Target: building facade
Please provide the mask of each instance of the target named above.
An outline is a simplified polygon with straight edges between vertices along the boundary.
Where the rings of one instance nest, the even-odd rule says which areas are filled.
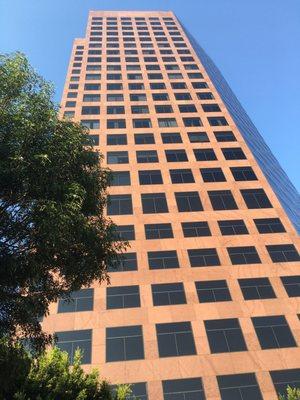
[[[62,114],[75,120],[90,128],[91,141],[104,154],[104,164],[113,170],[113,183],[109,190],[107,213],[117,225],[120,236],[130,242],[130,247],[120,265],[111,267],[111,286],[96,285],[73,294],[74,302],[61,301],[51,306],[50,314],[44,321],[44,329],[57,334],[59,346],[72,356],[77,345],[84,350],[84,367],[88,370],[96,366],[112,384],[133,383],[133,393],[141,400],[182,400],[205,399],[275,400],[288,384],[300,387],[300,302],[299,246],[297,206],[299,196],[213,63],[172,12],[127,12],[91,11],[89,17],[85,39],[75,39],[62,98]]]

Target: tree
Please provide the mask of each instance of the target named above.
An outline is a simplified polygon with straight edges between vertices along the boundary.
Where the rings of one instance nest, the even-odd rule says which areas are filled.
[[[293,388],[289,386],[288,386],[286,390],[286,395],[280,394],[279,399],[282,400],[300,400],[300,388]]]
[[[82,353],[78,350],[75,352],[74,363],[70,365],[68,354],[55,347],[35,357],[31,357],[22,345],[18,344],[12,344],[2,340],[0,343],[0,355],[1,367],[13,364],[19,366],[13,371],[14,375],[9,376],[8,372],[5,377],[1,372],[0,383],[0,398],[4,400],[115,400],[126,400],[131,393],[130,385],[119,385],[114,391],[107,381],[99,379],[99,372],[95,369],[89,373],[85,373],[81,366]]]
[[[51,337],[43,333],[38,318],[47,314],[50,303],[96,281],[108,281],[107,266],[112,263],[127,245],[119,241],[114,233],[114,224],[102,214],[106,203],[106,191],[110,178],[109,171],[101,167],[101,155],[93,150],[92,146],[88,144],[87,130],[77,123],[59,118],[57,105],[52,101],[53,87],[35,72],[24,55],[18,53],[8,56],[0,54],[0,337],[18,338],[27,337],[37,349],[50,342]]]

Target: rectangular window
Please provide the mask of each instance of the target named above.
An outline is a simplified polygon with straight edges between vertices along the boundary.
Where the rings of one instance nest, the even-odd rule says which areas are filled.
[[[169,100],[169,96],[168,93],[153,93],[152,95],[153,101],[165,101]]]
[[[87,143],[93,146],[98,146],[99,144],[99,135],[91,134],[89,134],[87,138]]]
[[[226,181],[224,174],[221,168],[201,168],[200,171],[202,178],[204,182],[222,182]]]
[[[83,99],[84,102],[96,102],[100,101],[100,94],[84,94]]]
[[[184,237],[194,237],[211,236],[211,232],[208,224],[206,221],[200,222],[187,222],[181,223]]]
[[[145,227],[145,235],[146,239],[155,239],[174,238],[173,234],[172,225],[169,223],[163,223],[159,224],[146,224]]]
[[[238,280],[243,296],[245,300],[250,300],[261,299],[276,298],[276,296],[272,286],[269,279],[270,278],[250,278],[238,279]]]
[[[221,400],[263,400],[263,398],[254,373],[245,373],[243,374],[227,375],[217,376],[218,383],[221,396]]]
[[[183,122],[185,127],[196,127],[203,126],[202,122],[200,118],[183,118]]]
[[[108,133],[107,138],[107,145],[127,145],[127,135],[125,134],[117,134],[109,135]]]
[[[234,132],[228,131],[216,131],[218,132],[214,132],[215,137],[218,142],[232,142],[236,141],[236,139],[233,133]]]
[[[100,121],[98,120],[81,120],[81,125],[87,128],[92,129],[99,129],[100,125]]]
[[[269,254],[273,262],[287,262],[300,261],[300,257],[298,252],[294,245],[292,244],[284,244],[282,245],[267,245],[266,247]]]
[[[132,201],[131,195],[129,194],[126,194],[122,195],[109,195],[108,197],[107,214],[110,215],[126,215],[133,214]]]
[[[158,123],[159,127],[177,127],[177,122],[175,118],[167,118],[161,119],[163,118],[158,118]]]
[[[201,100],[210,100],[214,99],[214,97],[212,93],[210,92],[198,92],[200,93],[196,93],[198,99]]]
[[[137,257],[136,253],[127,253],[120,255],[118,260],[115,260],[112,264],[108,266],[108,271],[111,272],[118,272],[135,271],[138,269],[137,262]]]
[[[107,100],[108,102],[112,101],[116,102],[115,101],[117,102],[120,101],[124,101],[123,94],[107,94]]]
[[[192,98],[190,94],[190,93],[187,92],[186,94],[186,92],[182,93],[178,92],[180,93],[174,93],[176,101],[177,100],[192,100]]]
[[[286,231],[284,227],[279,218],[261,218],[259,219],[254,219],[254,222],[259,233],[263,234],[270,233],[277,233],[286,232]]]
[[[227,220],[223,221],[218,221],[219,228],[221,232],[222,235],[240,235],[247,234],[249,233],[244,221],[242,220]]]
[[[144,349],[142,327],[143,326],[137,325],[135,326],[126,326],[110,328],[106,328],[106,362],[127,361],[131,360],[144,359]]]
[[[237,147],[232,147],[234,148],[223,148],[221,149],[226,160],[239,160],[246,159],[246,157],[242,149]]]
[[[217,280],[213,281],[201,281],[195,282],[198,298],[200,303],[211,302],[215,302],[232,301],[231,297],[230,292],[228,288],[226,280]]]
[[[134,285],[130,286],[126,286],[108,287],[106,291],[107,295],[106,302],[107,309],[111,309],[130,308],[140,307],[140,294],[138,285]]]
[[[195,106],[196,105],[190,105],[184,104],[182,105],[178,105],[179,111],[182,113],[193,113],[197,112],[197,110]]]
[[[289,326],[284,315],[279,316],[253,317],[251,319],[254,327],[259,341],[262,349],[284,348],[291,347],[297,347],[296,343]]]
[[[287,386],[300,389],[300,368],[296,368],[298,369],[290,369],[280,370],[270,371],[270,374],[276,391],[278,395],[286,395],[286,392]]]
[[[157,151],[155,150],[146,150],[144,151],[136,151],[137,164],[138,163],[155,163],[159,161],[158,158]]]
[[[126,127],[126,123],[125,119],[116,119],[114,120],[107,120],[107,129],[125,129]]]
[[[112,172],[111,173],[111,181],[110,185],[113,186],[131,186],[130,173],[129,171],[114,171]]]
[[[127,164],[129,163],[128,152],[126,151],[117,151],[113,152],[107,152],[107,163],[110,164]]]
[[[151,120],[149,119],[133,119],[133,128],[150,128],[152,127]]]
[[[217,158],[213,149],[211,148],[208,148],[204,149],[195,149],[193,150],[195,157],[196,161],[212,161],[217,160]]]
[[[212,126],[227,126],[228,124],[228,123],[225,117],[208,117],[208,121],[211,127]]]
[[[219,104],[203,104],[201,105],[204,112],[220,112],[221,110],[219,106],[217,105]]]
[[[152,284],[151,286],[152,290],[153,304],[155,306],[174,305],[181,304],[186,304],[186,298],[183,283],[165,283],[163,284]]]
[[[192,143],[200,143],[209,142],[209,140],[208,136],[206,132],[188,132],[189,141]]]
[[[191,249],[187,250],[191,267],[203,267],[214,266],[218,266],[220,265],[220,261],[218,255],[218,254],[215,248],[207,248],[203,249]]]
[[[182,143],[182,139],[181,138],[180,133],[161,133],[162,141],[164,144],[171,143]]]
[[[58,313],[72,312],[91,311],[93,310],[93,303],[94,289],[90,288],[82,289],[71,293],[70,298],[63,299],[59,299],[58,304]]]
[[[188,159],[185,150],[181,149],[175,150],[166,150],[165,151],[167,162],[183,162],[188,161]]]
[[[272,208],[272,205],[269,200],[263,189],[244,189],[240,191],[242,192],[241,193],[248,209],[268,208]]]
[[[238,351],[247,351],[247,348],[239,322],[238,318],[229,318],[231,319],[226,319],[208,320],[204,321],[207,336],[211,352],[212,353],[237,352]]]
[[[115,114],[124,114],[125,112],[124,106],[108,106],[107,109],[107,113],[108,115]]]
[[[147,99],[146,94],[142,94],[138,93],[140,94],[130,94],[130,101],[147,101]]]
[[[139,172],[138,170],[139,176],[139,181],[140,185],[144,185],[161,184],[163,183],[161,172],[160,170],[140,170]]]
[[[198,192],[177,192],[176,194],[175,192],[175,197],[179,213],[180,212],[186,212],[203,211],[203,207],[201,202],[200,197]]]
[[[171,82],[171,85],[172,89],[186,89],[187,87],[186,83],[184,82]]]
[[[170,105],[156,105],[155,108],[155,112],[158,113],[172,113],[174,112],[172,106]]]
[[[126,397],[126,400],[148,400],[147,389],[147,384],[144,382],[139,382],[137,383],[130,383],[130,387],[131,393],[130,395]],[[114,395],[116,392],[117,385],[111,385]],[[114,400],[117,397],[113,397]]]
[[[82,115],[96,115],[100,114],[100,107],[96,106],[83,106],[81,112]]]
[[[195,400],[205,400],[205,396],[201,378],[187,378],[185,379],[166,380],[162,381],[163,388],[164,400]]]
[[[253,167],[231,167],[230,169],[235,181],[250,181],[257,180],[256,174],[254,172],[252,168]]]
[[[135,106],[131,106],[131,113],[134,114],[147,114],[149,113],[149,109],[147,105],[137,106],[136,104]]]
[[[170,174],[171,180],[173,184],[184,183],[193,183],[195,182],[191,169],[176,169],[168,171],[170,172]]]
[[[159,357],[174,357],[179,356],[192,355],[196,354],[196,350],[194,340],[191,324],[190,322],[179,322],[177,323],[170,323],[156,324],[156,328],[157,338],[158,345]]]
[[[109,83],[111,84],[107,84],[107,90],[112,90],[110,91],[117,90],[123,90],[123,86],[122,83]]]
[[[154,135],[151,133],[144,133],[146,134],[140,133],[142,134],[134,134],[135,144],[154,144],[155,142]]]
[[[166,269],[179,268],[179,263],[177,255],[177,253],[174,249],[169,251],[154,251],[148,252],[148,258],[149,268],[150,270],[161,269]]]
[[[254,264],[261,263],[261,261],[256,249],[254,246],[241,246],[239,247],[227,247],[227,250],[230,258],[233,265],[242,264]]]
[[[119,239],[122,240],[126,241],[127,240],[135,240],[135,232],[134,225],[119,225],[115,227],[116,229],[116,234]]]
[[[214,210],[231,210],[236,209],[238,208],[233,196],[230,190],[220,190],[216,191],[208,191],[208,193],[212,206]]]
[[[280,277],[280,278],[285,289],[289,297],[300,297],[300,275],[296,276],[286,276]]]
[[[55,335],[57,339],[56,345],[59,349],[68,353],[70,363],[73,364],[75,352],[78,347],[82,351],[83,355],[81,360],[82,364],[91,364],[91,354],[92,336],[92,332],[91,328],[86,330],[80,330],[66,331],[56,332]]]
[[[151,193],[147,194],[142,194],[141,196],[143,212],[144,214],[159,213],[167,213],[168,211],[168,207],[165,193]]]

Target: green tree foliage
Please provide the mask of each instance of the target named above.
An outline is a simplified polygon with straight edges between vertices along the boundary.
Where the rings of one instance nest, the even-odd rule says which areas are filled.
[[[283,394],[279,396],[279,399],[282,400],[300,400],[300,389],[298,388],[293,388],[289,386],[288,386],[286,391],[288,392],[284,395]]]
[[[10,370],[4,375],[1,372],[0,379],[0,398],[4,400],[116,400],[126,400],[131,393],[130,385],[120,385],[113,391],[109,383],[104,380],[100,381],[98,371],[94,370],[89,373],[84,372],[81,366],[82,353],[78,350],[76,351],[73,366],[69,364],[68,354],[55,347],[34,358],[30,357],[24,348],[19,344],[11,344],[4,340],[0,342],[0,367],[15,365],[14,371]]]
[[[100,282],[108,280],[107,267],[125,247],[124,243],[117,241],[112,222],[102,214],[106,203],[106,190],[109,183],[109,171],[101,167],[101,155],[87,145],[87,130],[80,125],[68,120],[58,119],[58,108],[52,101],[52,86],[41,78],[32,68],[24,55],[17,53],[10,56],[0,55],[0,337],[20,338],[25,337],[33,341],[36,347],[49,342],[51,338],[42,332],[38,317],[47,314],[49,304],[73,291],[89,285],[95,280]]]

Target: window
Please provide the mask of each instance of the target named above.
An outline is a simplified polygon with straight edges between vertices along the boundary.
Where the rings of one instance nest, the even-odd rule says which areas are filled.
[[[96,115],[100,114],[100,107],[96,106],[83,106],[81,112],[82,115]]]
[[[85,75],[85,79],[88,80],[99,80],[101,79],[101,75],[99,74],[95,74],[89,73]]]
[[[221,400],[263,400],[260,389],[257,383],[256,377],[254,373],[245,373],[243,374],[227,375],[217,376],[217,378],[221,396]]]
[[[124,101],[123,94],[107,94],[107,100],[108,102],[112,101],[116,101],[116,102],[120,101]]]
[[[191,267],[201,267],[214,266],[218,266],[220,265],[220,261],[216,249],[212,248],[206,248],[204,249],[191,249],[187,250]]]
[[[159,127],[178,127],[177,122],[175,118],[167,118],[161,119],[163,118],[158,118],[158,123]]]
[[[202,108],[204,112],[219,112],[221,111],[220,107],[216,104],[202,104]]]
[[[139,174],[139,181],[140,185],[144,185],[161,184],[163,183],[161,172],[160,170],[142,170],[138,172]]]
[[[110,215],[124,215],[133,214],[132,203],[131,195],[127,194],[123,194],[125,195],[109,195],[108,198],[107,214]]]
[[[133,119],[133,127],[136,128],[150,128],[152,127],[151,120],[149,119]]]
[[[162,284],[151,284],[152,291],[153,303],[154,306],[173,305],[182,304],[186,304],[186,298],[184,290],[183,283],[166,283]]]
[[[82,330],[66,331],[56,332],[55,335],[57,339],[56,346],[63,351],[67,352],[69,357],[70,363],[73,365],[75,352],[78,347],[83,353],[82,361],[81,359],[82,364],[91,364],[91,348],[92,334],[92,330],[88,329],[86,330]]]
[[[208,84],[205,82],[192,82],[192,85],[194,89],[204,89],[208,88]]]
[[[203,125],[201,119],[199,118],[183,118],[183,122],[185,127],[198,127]]]
[[[287,386],[291,386],[292,388],[296,388],[300,389],[300,368],[296,369],[290,369],[271,371],[270,372],[271,377],[276,391],[278,395],[286,395],[286,390]]]
[[[200,400],[205,400],[205,396],[201,378],[189,378],[185,379],[166,380],[162,381],[163,388],[164,400],[191,400],[195,399]]]
[[[181,223],[184,237],[196,237],[207,236],[211,236],[211,234],[210,229],[208,224],[205,220],[204,222],[187,222]]]
[[[182,143],[182,139],[181,138],[180,133],[162,133],[161,135],[163,143]]]
[[[137,162],[140,163],[154,163],[158,162],[158,158],[157,151],[155,150],[148,150],[146,151],[136,151]]]
[[[99,129],[100,125],[100,121],[98,120],[81,120],[81,125],[90,129]]]
[[[261,263],[261,261],[256,249],[254,246],[245,246],[243,247],[228,247],[227,250],[230,258],[233,265],[242,264],[250,264]]]
[[[141,194],[143,212],[144,214],[159,213],[167,213],[168,211],[168,207],[166,199],[165,193],[151,193],[147,194]]]
[[[219,132],[214,132],[216,139],[219,142],[229,142],[236,141],[236,139],[233,133],[234,132],[228,131],[217,131]]]
[[[140,359],[144,359],[144,348],[143,341],[142,326],[137,325],[135,326],[127,326],[110,328],[106,328],[106,362],[125,361]]]
[[[120,255],[118,260],[115,260],[112,264],[108,266],[108,271],[111,272],[119,272],[132,271],[136,271],[137,269],[137,258],[136,253],[126,253]]]
[[[285,262],[300,261],[300,257],[298,252],[294,245],[292,244],[284,244],[282,245],[267,245],[266,247],[269,254],[273,262]]]
[[[263,189],[244,189],[240,191],[246,204],[249,209],[264,208],[272,208],[272,205],[269,200]]]
[[[246,300],[265,299],[272,298],[276,298],[273,288],[268,278],[247,278],[243,279],[238,279],[239,284],[244,298]]]
[[[209,139],[206,132],[188,132],[189,141],[192,143],[198,143],[209,142]]]
[[[65,111],[63,115],[65,118],[70,118],[74,117],[75,113],[74,111]]]
[[[207,148],[205,149],[194,149],[193,152],[194,150],[195,159],[198,161],[212,161],[217,160],[217,158],[213,149],[211,148]]]
[[[185,105],[179,105],[178,107],[180,112],[183,113],[193,113],[197,112],[197,110],[195,106],[193,105],[189,105],[183,104]]]
[[[149,268],[150,270],[161,269],[166,269],[179,268],[179,264],[177,256],[177,252],[175,250],[171,250],[169,251],[154,251],[148,252],[148,258]]]
[[[148,400],[147,390],[147,386],[146,383],[142,382],[137,382],[139,383],[130,383],[130,387],[131,393],[130,395],[126,396],[126,400]],[[116,392],[117,385],[111,385],[114,395]]]
[[[107,152],[107,163],[110,164],[126,164],[129,162],[128,153],[127,151],[117,151],[113,152]]]
[[[156,105],[155,108],[155,112],[158,113],[173,113],[173,109],[171,105]]]
[[[176,194],[175,192],[175,197],[179,213],[180,212],[188,212],[199,211],[203,211],[203,207],[198,192],[177,192]]]
[[[130,101],[146,101],[147,99],[146,94],[130,94]]]
[[[229,318],[231,319],[226,319],[208,320],[204,321],[206,331],[211,352],[212,353],[237,352],[235,351],[246,351],[247,349],[246,345],[241,328],[240,327],[239,320],[236,318]]]
[[[261,218],[259,219],[254,219],[254,222],[259,233],[263,234],[268,233],[275,233],[286,232],[285,228],[284,227],[279,218]]]
[[[142,134],[142,133],[140,134],[134,134],[135,144],[154,144],[155,142],[154,135],[152,133],[148,133]]]
[[[137,106],[131,106],[131,112],[134,114],[147,114],[149,113],[149,109],[148,106],[144,105],[143,106],[139,106],[135,105]]]
[[[106,293],[107,291],[107,297],[106,301],[107,309],[111,309],[130,308],[140,307],[140,294],[138,285],[131,285],[133,286],[128,286],[108,287]]]
[[[255,317],[251,318],[253,324],[259,341],[262,349],[282,348],[291,347],[296,347],[296,343],[289,326],[284,315],[279,316]]]
[[[127,240],[135,240],[135,232],[134,225],[120,225],[116,226],[116,233],[118,237],[122,240],[126,241]]]
[[[182,183],[193,183],[195,182],[191,169],[172,169],[171,171],[170,169],[170,174],[171,180],[173,184]]]
[[[300,295],[300,275],[296,276],[286,276],[280,277],[280,278],[285,289],[289,297],[299,297]]]
[[[146,224],[145,227],[145,235],[146,239],[156,239],[171,238],[175,237],[173,235],[172,225],[169,223],[162,223],[160,224]]]
[[[95,102],[100,101],[100,94],[84,94],[83,99],[84,102]]]
[[[200,100],[209,100],[214,99],[214,97],[212,93],[210,92],[200,92],[198,93],[197,94],[197,98]]]
[[[109,83],[111,84],[107,84],[107,90],[123,90],[123,86],[122,83]]]
[[[107,145],[127,145],[127,135],[125,134],[114,134],[112,135],[108,134],[107,137]]]
[[[150,83],[150,89],[157,90],[166,89],[165,84],[163,83]]]
[[[196,351],[193,334],[190,322],[180,322],[176,323],[170,323],[156,324],[156,329],[158,345],[159,357],[169,357],[191,355],[196,354]]]
[[[174,93],[176,101],[177,100],[191,100],[192,98],[190,94],[191,93]]]
[[[226,181],[225,177],[221,168],[201,168],[200,171],[204,182],[222,182]]]
[[[249,233],[244,221],[242,220],[226,220],[224,221],[218,221],[218,224],[222,235],[240,235],[247,234]]]
[[[256,175],[251,167],[231,167],[230,169],[235,181],[248,181],[257,180],[257,179]]]
[[[186,89],[187,87],[185,82],[171,82],[171,85],[172,89]]]
[[[108,106],[107,109],[107,114],[124,114],[125,112],[124,106]]]
[[[188,159],[185,150],[181,149],[175,150],[165,150],[166,158],[168,162],[183,162],[188,161]]]
[[[144,90],[145,88],[143,83],[129,83],[128,86],[129,90]]]
[[[246,157],[242,149],[237,147],[233,147],[235,148],[225,148],[221,149],[226,160],[237,160],[246,159]]]
[[[65,105],[65,107],[75,107],[76,105],[76,101],[67,101]]]
[[[212,126],[227,126],[228,124],[228,123],[225,117],[208,117],[208,121],[211,127]]]
[[[196,290],[197,290],[198,298],[200,303],[211,302],[215,302],[232,301],[231,297],[230,292],[228,288],[226,280],[217,280],[213,281],[203,281],[195,282]]]
[[[58,313],[72,312],[89,311],[93,311],[93,303],[94,289],[89,288],[87,289],[82,289],[71,293],[70,298],[64,299],[59,299],[58,304]]]
[[[230,190],[220,190],[216,191],[208,191],[208,193],[212,206],[214,210],[231,210],[236,209],[238,208],[233,196]]]
[[[131,185],[130,175],[129,171],[114,171],[110,173],[112,177],[111,182],[111,186],[127,186]]]
[[[99,144],[99,135],[91,134],[89,134],[87,138],[87,143],[92,145],[93,146],[98,146]]]
[[[153,101],[165,101],[169,100],[169,96],[168,93],[153,93],[152,95]]]

